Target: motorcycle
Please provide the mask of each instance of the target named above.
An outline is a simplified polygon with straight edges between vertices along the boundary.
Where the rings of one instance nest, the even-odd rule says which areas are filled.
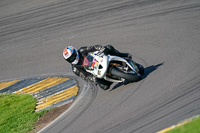
[[[127,80],[131,82],[136,82],[142,79],[142,76],[144,72],[144,67],[141,65],[131,60],[116,56],[108,55],[103,54],[105,53],[101,53],[98,51],[96,51],[92,53],[85,57],[82,65],[86,71],[92,74],[96,77],[101,79],[105,79],[106,81],[113,82],[125,82],[125,80]]]

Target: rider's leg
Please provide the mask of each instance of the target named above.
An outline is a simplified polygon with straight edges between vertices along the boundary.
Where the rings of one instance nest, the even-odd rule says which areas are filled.
[[[120,52],[111,45],[106,45],[105,47],[104,45],[106,55],[107,54],[114,55],[122,57],[128,57],[131,61],[132,59],[132,55],[128,53],[122,53]]]

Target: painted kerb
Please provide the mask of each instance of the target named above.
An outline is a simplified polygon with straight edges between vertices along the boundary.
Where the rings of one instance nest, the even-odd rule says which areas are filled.
[[[20,93],[29,94],[36,98],[37,100],[37,102],[36,111],[40,111],[44,109],[47,109],[60,106],[67,103],[72,102],[78,93],[78,87],[76,81],[72,79],[64,77],[35,77],[37,78],[32,78],[26,79],[16,80],[5,82],[0,82],[0,93]]]

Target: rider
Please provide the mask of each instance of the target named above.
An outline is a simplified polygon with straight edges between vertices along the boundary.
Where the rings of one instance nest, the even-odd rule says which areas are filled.
[[[122,57],[126,57],[132,60],[132,55],[128,53],[122,53],[117,50],[111,45],[102,46],[100,45],[93,45],[95,46],[91,46],[81,47],[78,51],[75,47],[71,46],[68,46],[64,49],[63,54],[63,56],[67,62],[68,61],[72,66],[72,70],[76,75],[81,77],[86,80],[89,80],[98,84],[101,88],[105,90],[109,88],[112,83],[112,82],[107,81],[103,79],[96,78],[96,77],[89,73],[84,69],[82,65],[83,63],[84,57],[85,57],[91,52],[100,51],[101,53],[118,56]]]

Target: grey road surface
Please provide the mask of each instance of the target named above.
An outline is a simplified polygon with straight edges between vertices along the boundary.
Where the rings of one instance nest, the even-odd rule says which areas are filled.
[[[189,117],[200,113],[200,0],[97,0],[28,0],[0,0],[0,81],[38,75],[68,74],[71,73],[71,65],[65,62],[62,56],[63,49],[68,45],[72,45],[78,48],[82,46],[98,44],[106,45],[111,44],[121,52],[128,52],[132,54],[135,61],[141,64],[145,67],[145,74],[142,81],[136,83],[122,84],[113,84],[109,90],[104,91],[97,87],[92,83],[88,83],[85,95],[70,111],[60,117],[60,119],[43,130],[44,133],[152,133],[161,130]]]

